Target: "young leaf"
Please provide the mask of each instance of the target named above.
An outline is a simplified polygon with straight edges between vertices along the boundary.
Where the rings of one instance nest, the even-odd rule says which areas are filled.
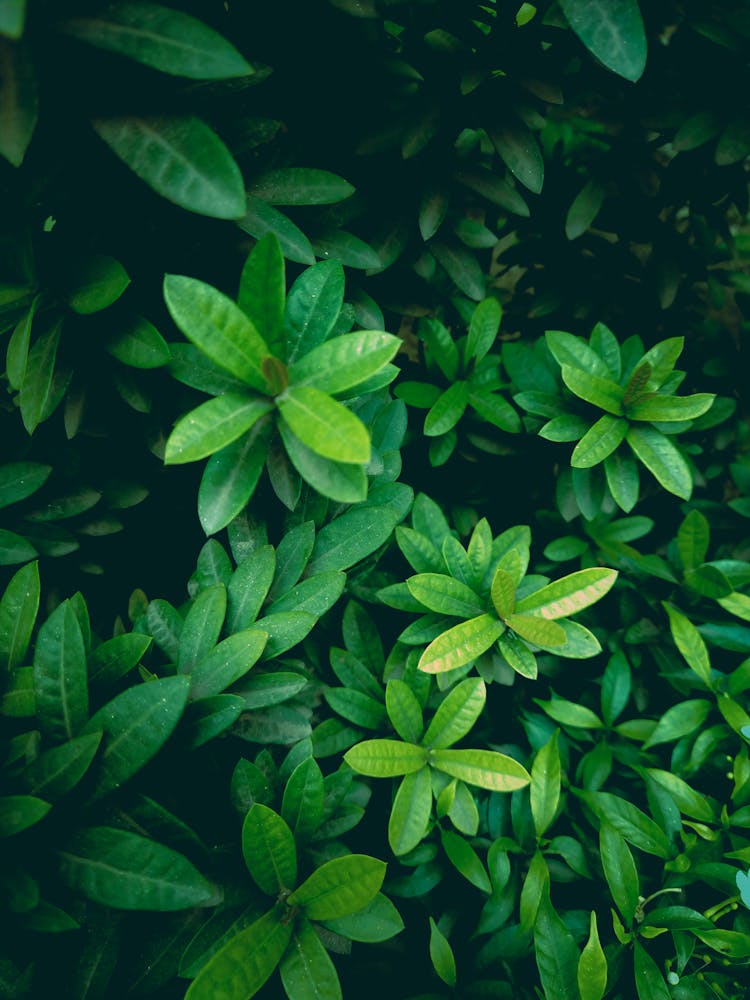
[[[321,344],[302,356],[289,367],[289,376],[291,384],[310,386],[332,395],[351,389],[377,373],[394,357],[402,342],[398,338],[384,332],[362,330],[336,337]]]
[[[666,490],[685,500],[690,499],[693,485],[692,475],[685,459],[670,439],[655,428],[630,426],[626,439],[636,457],[643,463]]]
[[[455,382],[441,394],[429,411],[425,419],[424,432],[427,436],[437,436],[447,433],[457,424],[463,415],[469,400],[468,383],[460,380]]]
[[[94,119],[92,125],[99,136],[131,170],[158,193],[179,206],[195,213],[221,219],[240,219],[245,212],[245,194],[241,172],[226,145],[202,120],[191,116],[167,116],[153,117],[129,115]]]
[[[96,795],[100,796],[118,787],[136,773],[158,752],[174,730],[185,708],[190,686],[189,677],[173,676],[128,688],[101,708],[87,723],[84,733],[103,732],[104,738],[96,770]]]
[[[537,751],[531,771],[530,802],[535,832],[538,839],[542,837],[554,819],[560,802],[561,786],[561,768],[558,741],[559,730],[555,730],[551,738]]]
[[[327,340],[333,330],[342,308],[345,282],[343,268],[337,261],[324,261],[302,272],[291,287],[286,304],[284,323],[286,346],[286,362],[290,364]]]
[[[355,912],[367,905],[381,888],[385,875],[386,863],[365,855],[349,854],[326,862],[312,873],[286,900],[290,907],[302,907],[307,917],[312,920],[325,920],[338,918]]]
[[[284,256],[289,260],[306,265],[315,265],[315,255],[308,238],[289,218],[267,203],[248,194],[246,201],[246,211],[243,217],[237,221],[237,226],[258,240],[271,233],[278,239]]]
[[[374,777],[392,777],[412,773],[420,770],[427,763],[428,751],[423,747],[390,739],[374,739],[359,743],[344,754],[344,759],[351,768],[359,773]]]
[[[442,574],[425,573],[410,577],[406,581],[407,586],[413,597],[429,610],[441,614],[465,618],[480,615],[484,612],[483,602],[472,589],[459,581]]]
[[[511,791],[526,786],[531,780],[527,771],[511,757],[491,750],[469,750],[435,749],[430,751],[429,763],[440,771],[473,785],[495,791]]]
[[[220,995],[226,1000],[250,1000],[269,978],[285,953],[291,939],[294,926],[292,922],[282,922],[277,911],[273,909],[234,936],[215,953],[199,972],[185,995],[185,1000],[215,1000]]]
[[[303,479],[322,495],[341,503],[357,503],[366,499],[367,493],[367,476],[364,467],[324,458],[311,449],[282,421],[279,426],[280,435],[291,463]]]
[[[596,602],[608,592],[613,585],[618,575],[616,570],[595,567],[576,572],[551,583],[517,602],[515,611],[520,614],[532,613],[548,620],[554,620],[572,615]]]
[[[253,74],[253,69],[230,43],[215,31],[195,18],[179,11],[141,0],[137,3],[119,0],[98,16],[69,17],[56,25],[61,32],[100,48],[129,58],[166,73],[198,80],[225,79]]]
[[[442,933],[432,917],[429,917],[430,931],[429,949],[431,962],[437,974],[448,986],[455,987],[457,979],[455,958],[448,940]]]
[[[29,645],[39,607],[40,595],[40,587],[38,563],[34,562],[23,567],[14,574],[7,586],[0,601],[0,678],[6,670],[11,672],[23,664]]]
[[[273,424],[270,419],[262,417],[251,426],[249,432],[241,434],[239,438],[212,455],[203,473],[198,494],[198,515],[204,531],[207,535],[215,534],[229,524],[246,507],[256,488],[267,459]]]
[[[604,465],[607,484],[614,500],[622,510],[628,513],[633,509],[638,500],[639,492],[639,477],[638,466],[633,457],[624,450],[620,450],[608,456],[604,461]]]
[[[297,922],[288,947],[281,960],[279,970],[284,989],[289,1000],[342,1000],[341,988],[335,967],[318,935],[308,920],[303,918]]]
[[[186,338],[224,370],[260,392],[266,391],[266,380],[262,373],[262,362],[269,352],[268,347],[250,320],[234,302],[211,285],[187,276],[168,274],[164,280],[164,297],[171,316]]]
[[[394,854],[398,856],[406,854],[417,846],[425,836],[428,830],[432,807],[432,786],[429,767],[424,767],[417,771],[407,774],[401,782],[393,802],[388,825],[388,842]]]
[[[255,802],[246,815],[242,830],[242,849],[245,863],[251,876],[264,893],[276,897],[283,890],[291,889],[297,882],[297,860],[294,836],[284,819],[267,806]]]
[[[440,635],[429,644],[419,661],[419,669],[429,673],[440,673],[452,670],[470,663],[492,646],[505,630],[505,625],[491,614],[483,614],[453,627]]]
[[[486,691],[484,680],[473,678],[460,682],[444,699],[430,723],[421,742],[432,749],[449,747],[468,734],[481,714],[486,701]]]
[[[442,847],[451,863],[469,882],[481,891],[489,895],[492,891],[492,886],[485,867],[476,852],[462,836],[447,830],[441,830],[440,835]]]
[[[58,853],[59,860],[58,869],[62,881],[70,888],[96,903],[117,909],[171,911],[212,904],[215,900],[215,890],[191,863],[179,853],[150,839],[124,830],[101,826],[81,829]]]
[[[581,1000],[602,1000],[606,990],[608,967],[607,959],[599,941],[596,912],[591,910],[589,936],[578,961],[577,974],[578,986]]]
[[[80,627],[69,601],[63,601],[40,628],[34,652],[34,687],[36,710],[40,728],[51,739],[60,741],[76,736],[88,717],[88,694],[85,649]]]
[[[385,702],[387,713],[390,721],[397,733],[407,743],[418,743],[422,737],[423,727],[423,719],[421,706],[410,686],[402,680],[392,679],[387,682]]]
[[[605,413],[586,433],[577,444],[571,456],[571,467],[576,468],[590,468],[602,462],[616,450],[624,439],[628,429],[628,421]]]
[[[307,386],[290,386],[278,400],[280,413],[295,436],[317,455],[341,463],[366,464],[370,459],[370,439],[364,424],[350,410],[321,391]]]
[[[637,0],[561,0],[561,7],[571,27],[589,51],[606,67],[631,82],[637,81],[644,72],[647,55],[647,44],[643,22]]]

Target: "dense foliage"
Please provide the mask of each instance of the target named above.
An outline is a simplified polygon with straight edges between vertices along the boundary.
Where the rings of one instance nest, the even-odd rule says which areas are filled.
[[[750,16],[744,3],[685,0],[515,0],[297,0],[284,4],[207,0],[4,0],[0,5],[0,355],[3,359],[0,474],[1,997],[233,999],[391,996],[396,1000],[670,1000],[744,1000],[750,964],[750,437],[748,425],[748,213]]]

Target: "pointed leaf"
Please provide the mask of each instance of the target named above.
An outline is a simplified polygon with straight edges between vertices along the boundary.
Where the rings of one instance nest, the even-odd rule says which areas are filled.
[[[692,475],[685,459],[670,439],[654,428],[630,426],[626,439],[635,455],[648,469],[666,490],[685,500],[690,498],[693,486]]]
[[[29,645],[35,623],[40,601],[40,587],[38,563],[34,562],[18,570],[10,580],[0,601],[0,677],[7,671],[12,671],[23,664]]]
[[[292,772],[285,787],[281,809],[281,815],[292,831],[296,843],[303,844],[317,831],[323,818],[325,789],[323,774],[314,758],[309,757],[298,765]]]
[[[398,338],[384,332],[362,330],[336,337],[314,348],[291,365],[289,369],[290,382],[296,386],[304,385],[313,387],[331,395],[343,392],[356,386],[377,373],[394,357],[401,344]]]
[[[312,873],[287,899],[288,906],[300,906],[310,920],[322,920],[333,919],[353,913],[367,905],[381,888],[385,875],[386,863],[371,857],[357,854],[349,854],[326,862]]]
[[[200,214],[222,219],[239,219],[245,212],[245,194],[241,172],[230,152],[218,136],[200,119],[190,116],[174,116],[148,117],[126,116],[95,119],[92,123],[95,130],[112,151],[138,176],[159,194],[181,207]]]
[[[335,967],[317,933],[305,918],[297,922],[293,935],[280,963],[279,969],[286,996],[294,1000],[341,1000],[342,996],[341,988]]]
[[[88,696],[85,649],[80,627],[69,601],[64,601],[41,626],[36,642],[34,658],[34,688],[37,718],[42,732],[53,740],[61,741],[76,736],[88,717]]]
[[[469,400],[469,393],[468,384],[464,381],[456,381],[442,393],[430,409],[425,419],[424,432],[427,436],[436,436],[444,434],[453,428],[462,417]]]
[[[194,668],[215,646],[223,626],[226,610],[227,599],[225,586],[219,583],[208,587],[200,592],[193,602],[187,614],[181,631],[178,658],[178,673],[190,673]]]
[[[283,890],[292,888],[297,882],[297,858],[294,837],[286,822],[269,807],[255,802],[246,815],[242,830],[242,849],[245,863],[251,876],[264,893],[276,897]]]
[[[422,737],[423,727],[423,719],[421,706],[410,686],[402,680],[392,679],[387,682],[385,703],[388,716],[391,723],[399,736],[407,743],[418,743]]]
[[[428,754],[424,747],[391,739],[373,739],[359,743],[344,754],[344,759],[351,768],[359,773],[374,777],[392,777],[409,774],[420,770],[427,762]]]
[[[294,167],[285,167],[269,171],[257,178],[250,188],[250,194],[272,204],[278,204],[289,206],[334,204],[347,198],[355,191],[354,187],[342,178],[328,171],[314,168]]]
[[[493,347],[497,337],[503,313],[502,306],[497,298],[489,297],[481,301],[474,310],[471,317],[465,349],[465,359],[473,359],[477,363],[482,360]]]
[[[579,611],[596,602],[608,592],[617,578],[617,570],[595,567],[576,572],[551,583],[517,602],[516,611],[520,614],[533,613],[549,620],[566,617]]]
[[[209,284],[186,276],[170,274],[164,278],[164,297],[172,318],[185,336],[214,362],[234,376],[261,392],[266,391],[266,381],[261,371],[263,359],[269,352],[267,345],[248,318],[233,301]]]
[[[364,467],[324,458],[308,447],[285,423],[281,422],[278,426],[284,447],[294,467],[304,480],[322,495],[341,503],[359,503],[367,498],[367,477]]]
[[[191,863],[179,853],[145,837],[123,830],[102,826],[85,828],[78,832],[59,853],[59,875],[67,886],[96,903],[118,909],[134,910],[172,911],[211,904],[214,900],[214,889]]]
[[[207,464],[202,477],[198,494],[198,512],[201,525],[207,535],[215,534],[229,524],[246,507],[256,488],[265,465],[273,426],[272,420],[260,418],[251,427],[249,433],[244,433],[236,440],[214,453]]]
[[[549,890],[547,886],[542,894],[534,925],[534,946],[536,961],[543,990],[546,997],[573,998],[578,997],[577,980],[577,972],[579,953],[572,935],[554,909],[550,901]]]
[[[516,582],[513,576],[502,568],[498,566],[493,577],[491,588],[491,598],[495,609],[499,617],[504,620],[515,608],[515,598]]]
[[[457,979],[455,958],[448,940],[439,929],[433,918],[429,916],[430,934],[429,949],[431,962],[438,976],[450,987],[455,987]]]
[[[445,698],[439,707],[425,733],[422,742],[426,746],[432,749],[449,747],[468,734],[483,711],[486,700],[486,688],[483,680],[476,678],[461,681]]]
[[[304,444],[318,455],[341,463],[364,464],[370,461],[370,438],[362,422],[349,410],[326,394],[316,389],[304,386],[290,386],[278,401],[279,410],[292,431]]]
[[[540,615],[526,615],[514,613],[507,616],[505,620],[506,625],[521,638],[542,648],[552,647],[554,649],[566,643],[566,634],[563,628],[555,622],[544,618]]]
[[[452,670],[471,662],[492,646],[505,630],[505,625],[491,614],[483,614],[453,627],[440,635],[430,643],[419,661],[419,669],[429,673],[440,673]]]
[[[515,672],[524,677],[534,680],[538,674],[538,667],[535,655],[522,640],[511,631],[506,631],[498,640],[497,647],[500,653]]]
[[[44,751],[23,770],[21,778],[28,792],[51,802],[55,802],[73,788],[85,774],[93,760],[101,740],[101,732],[88,735],[69,740],[59,746]]]
[[[248,673],[261,657],[267,641],[267,633],[258,628],[251,628],[232,635],[222,641],[192,670],[190,698],[194,700],[218,695]]]
[[[413,597],[429,610],[441,614],[465,618],[480,615],[484,612],[483,602],[472,589],[459,581],[442,574],[425,573],[410,577],[406,581],[407,586]]]
[[[527,771],[511,757],[494,751],[486,750],[469,750],[435,749],[430,751],[429,763],[434,767],[469,784],[495,791],[512,791],[526,786],[531,779]]]
[[[521,183],[535,194],[539,194],[542,190],[544,175],[544,163],[539,146],[533,134],[525,125],[518,123],[499,129],[488,129],[492,143],[508,168]]]
[[[571,457],[571,467],[576,468],[590,468],[602,462],[616,450],[625,438],[629,426],[627,420],[606,414],[597,421],[586,433],[576,446]]]
[[[555,817],[559,806],[561,790],[561,765],[558,744],[559,731],[555,730],[551,738],[537,752],[531,770],[530,803],[536,837],[541,838],[545,833]]]
[[[342,308],[345,282],[343,268],[338,261],[324,261],[302,272],[291,287],[287,300],[284,323],[286,341],[287,363],[290,364],[327,340],[333,330]]]
[[[371,507],[353,508],[326,524],[317,535],[307,572],[313,574],[347,569],[370,555],[389,540],[398,519],[398,513],[392,509],[375,505]]]
[[[286,258],[299,264],[310,265],[315,264],[315,255],[308,238],[289,218],[265,202],[247,195],[245,215],[236,224],[244,231],[259,240],[270,234],[276,237]]]
[[[622,416],[624,390],[615,382],[611,379],[590,373],[584,372],[577,368],[564,364],[562,368],[562,377],[565,384],[576,396],[616,416]]]
[[[633,83],[640,78],[645,68],[647,55],[647,45],[644,26],[637,0],[561,0],[561,7],[571,27],[589,51],[609,69]]]
[[[178,421],[166,444],[165,464],[182,464],[198,460],[221,450],[235,442],[244,434],[263,416],[273,410],[273,402],[267,398],[234,393],[226,393],[200,405]]]
[[[419,770],[406,775],[400,784],[392,805],[388,826],[388,842],[394,854],[398,856],[405,854],[414,849],[427,834],[432,808],[432,786],[429,768],[425,766]]]
[[[282,350],[284,312],[286,297],[285,269],[281,246],[277,237],[270,232],[258,242],[249,255],[242,270],[238,298],[238,305],[248,317],[252,324],[275,355],[281,356]]]
[[[578,986],[581,1000],[602,1000],[606,990],[608,967],[607,959],[599,940],[596,913],[591,910],[589,936],[578,961],[577,974]]]
[[[21,166],[36,126],[38,115],[38,84],[35,70],[25,44],[0,37],[0,78],[3,84],[0,90],[0,154],[15,167]]]

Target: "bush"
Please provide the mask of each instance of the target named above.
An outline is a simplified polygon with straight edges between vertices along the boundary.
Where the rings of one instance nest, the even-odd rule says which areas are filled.
[[[283,5],[14,0],[0,8],[0,178],[3,212],[0,324],[5,362],[0,475],[0,625],[2,996],[213,998],[369,996],[518,1000],[742,1000],[750,957],[750,471],[747,392],[748,17],[743,5],[591,0],[515,4],[408,0],[327,0]]]

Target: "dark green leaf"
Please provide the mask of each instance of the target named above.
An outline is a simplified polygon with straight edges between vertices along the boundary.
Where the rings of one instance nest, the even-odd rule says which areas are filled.
[[[262,654],[267,640],[267,634],[260,629],[251,628],[230,636],[218,644],[192,671],[190,698],[197,699],[217,695],[243,677],[255,664]]]
[[[606,192],[602,184],[595,180],[588,180],[571,204],[566,215],[565,234],[568,240],[576,239],[586,232],[594,221],[602,208]]]
[[[53,740],[69,739],[78,734],[88,715],[88,696],[85,649],[80,627],[69,601],[64,601],[41,626],[36,642],[34,658],[34,687],[37,716],[41,730]]]
[[[295,281],[288,295],[284,321],[287,355],[286,359],[289,364],[324,342],[331,335],[342,308],[345,282],[343,269],[340,263],[333,261],[324,261],[304,271]]]
[[[260,199],[248,196],[246,200],[246,213],[237,223],[240,228],[259,240],[271,233],[278,239],[285,257],[295,262],[307,265],[315,264],[315,257],[311,244],[303,232],[289,219],[275,208]]]
[[[618,384],[611,379],[587,372],[565,364],[562,368],[562,377],[565,384],[576,396],[616,416],[622,416],[622,410],[624,391]]]
[[[0,37],[0,78],[3,82],[0,92],[0,154],[15,167],[21,166],[36,126],[38,115],[38,87],[35,69],[26,46],[20,42],[13,42]]]
[[[58,854],[60,877],[67,886],[96,903],[118,909],[170,911],[208,905],[216,900],[213,888],[192,864],[179,853],[152,840],[123,830],[101,826],[81,829]]]
[[[12,671],[23,664],[29,645],[39,606],[40,596],[40,587],[38,563],[31,563],[17,571],[8,584],[0,601],[0,676],[6,671]]]
[[[350,510],[331,521],[318,533],[308,568],[308,574],[317,574],[334,570],[345,570],[372,553],[390,538],[399,517],[391,508],[374,506]]]
[[[279,428],[284,447],[295,469],[311,486],[324,496],[342,503],[355,503],[363,501],[367,495],[367,476],[363,466],[329,460],[319,455],[302,442],[285,423],[281,422]]]
[[[190,673],[195,667],[214,647],[219,637],[225,619],[227,600],[226,589],[223,584],[214,584],[201,591],[196,597],[187,614],[181,631],[178,658],[178,672],[183,673]]]
[[[666,984],[657,964],[640,943],[636,940],[634,944],[634,973],[636,988],[639,1000],[670,1000],[672,994]]]
[[[578,996],[577,975],[579,954],[573,937],[552,906],[548,888],[543,892],[534,925],[534,947],[537,966],[545,995],[550,998],[573,998]]]
[[[252,877],[263,892],[275,897],[284,889],[291,889],[297,882],[297,860],[294,836],[284,819],[268,807],[257,802],[250,809],[244,821],[242,831],[242,848],[244,860]]]
[[[286,292],[284,259],[278,238],[270,233],[261,238],[247,258],[241,275],[238,299],[238,304],[274,354],[280,355],[282,348],[282,334]]]
[[[118,787],[136,773],[158,752],[174,730],[185,708],[190,686],[189,677],[175,676],[149,682],[127,689],[109,702],[92,717],[85,728],[86,733],[103,731],[104,739],[96,770],[96,794],[100,796]]]
[[[39,822],[52,808],[50,804],[42,799],[27,795],[9,795],[0,797],[0,838],[9,837],[17,834]]]
[[[561,0],[561,7],[571,27],[591,53],[609,69],[628,80],[635,82],[641,77],[645,68],[647,55],[647,45],[644,26],[637,0]]]
[[[541,193],[544,177],[544,163],[539,146],[532,132],[522,124],[518,123],[498,129],[489,129],[489,134],[493,144],[508,168],[523,185],[536,194]]]
[[[326,927],[351,940],[367,943],[375,943],[388,940],[403,930],[404,926],[403,920],[392,902],[383,893],[378,893],[366,907],[348,916],[325,921]]]
[[[275,573],[276,557],[273,547],[269,545],[261,545],[243,559],[234,572],[227,587],[228,598],[227,625],[232,634],[241,631],[253,624],[267,595]]]
[[[106,341],[106,351],[124,364],[141,369],[150,369],[166,365],[171,359],[169,346],[156,328],[142,316],[130,315]]]
[[[422,737],[423,727],[422,709],[414,693],[409,685],[402,680],[396,679],[390,679],[386,687],[386,709],[390,721],[399,736],[408,743],[418,743]]]
[[[602,462],[616,450],[624,439],[628,429],[628,421],[605,413],[586,433],[577,444],[571,457],[571,465],[575,468],[590,468]]]
[[[273,425],[272,420],[260,418],[251,427],[249,432],[241,434],[238,439],[222,448],[211,457],[203,473],[198,494],[198,512],[201,525],[207,535],[214,534],[224,528],[245,508],[253,494],[265,466]]]
[[[24,426],[28,433],[32,434],[38,425],[49,416],[59,400],[55,400],[54,385],[55,367],[62,326],[60,320],[38,338],[29,352],[24,380],[20,390],[19,403]]]
[[[294,932],[280,963],[279,970],[284,989],[289,1000],[319,1000],[324,997],[328,1000],[342,1000],[341,988],[335,967],[313,926],[304,918],[296,923]]]
[[[492,890],[491,882],[485,868],[477,854],[467,841],[461,836],[450,831],[441,830],[441,843],[448,858],[454,866],[468,881],[482,892],[490,894]]]
[[[357,854],[349,854],[326,862],[312,873],[287,899],[288,906],[301,906],[310,920],[328,920],[354,913],[368,904],[380,889],[385,875],[386,863],[371,857]]]
[[[438,976],[449,986],[454,987],[456,983],[457,977],[455,958],[448,940],[438,927],[433,918],[429,916],[430,932],[429,950],[431,962]]]
[[[459,243],[452,241],[432,241],[429,245],[430,251],[445,270],[458,289],[471,299],[478,302],[485,298],[486,286],[485,276],[474,254]]]
[[[69,740],[57,747],[52,748],[43,752],[25,768],[22,774],[22,780],[27,791],[31,794],[53,802],[66,794],[79,782],[88,769],[94,758],[101,740],[101,732],[92,734]]]
[[[601,823],[610,825],[626,840],[643,851],[664,859],[670,858],[674,852],[664,832],[649,816],[628,800],[607,792],[598,792],[576,791],[576,794],[583,802],[597,816]]]
[[[347,198],[355,191],[354,187],[342,178],[328,171],[313,168],[295,167],[286,167],[269,171],[257,178],[250,187],[250,194],[269,203],[289,206],[334,204]]]
[[[245,192],[241,173],[230,152],[218,136],[200,119],[193,117],[147,117],[127,116],[94,119],[93,125],[100,137],[131,170],[159,194],[181,207],[200,214],[222,219],[240,219],[245,212]]]

